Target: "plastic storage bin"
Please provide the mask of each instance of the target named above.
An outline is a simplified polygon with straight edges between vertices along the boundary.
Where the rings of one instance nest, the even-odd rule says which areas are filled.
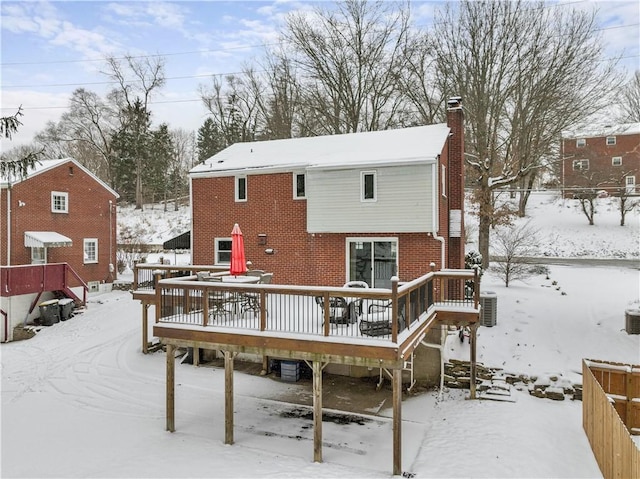
[[[294,382],[298,381],[300,377],[300,371],[299,362],[295,361],[281,361],[280,370],[281,374],[281,378],[283,381]]]

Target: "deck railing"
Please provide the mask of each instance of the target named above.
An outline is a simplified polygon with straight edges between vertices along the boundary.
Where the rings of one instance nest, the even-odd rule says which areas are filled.
[[[274,284],[248,284],[200,281],[195,275],[159,280],[155,286],[156,322],[226,328],[232,330],[321,336],[325,337],[369,339],[398,341],[398,336],[433,316],[438,308],[478,310],[477,276],[473,270],[446,270],[426,274],[410,282],[401,284],[393,277],[391,289],[278,285]],[[344,298],[338,303],[332,298]]]
[[[133,273],[132,291],[153,291],[158,280],[162,279],[191,276],[200,271],[205,271],[213,273],[220,273],[228,271],[228,266],[215,266],[209,265],[205,266],[197,265],[168,265],[156,263],[137,263],[134,268]]]

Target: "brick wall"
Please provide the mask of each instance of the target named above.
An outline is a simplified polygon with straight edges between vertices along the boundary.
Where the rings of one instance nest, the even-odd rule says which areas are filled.
[[[448,183],[448,210],[461,210],[461,237],[448,238],[448,268],[459,269],[464,269],[464,175],[464,119],[460,98],[448,100],[447,123],[451,132],[446,149],[449,163],[447,179]],[[448,211],[445,213],[448,227]]]
[[[86,281],[113,281],[116,273],[110,274],[109,264],[116,264],[116,197],[93,177],[73,163],[69,161],[14,185],[11,190],[11,265],[31,264],[31,249],[24,246],[24,231],[54,231],[70,238],[74,246],[47,248],[47,263],[67,262]],[[2,193],[0,227],[0,247],[2,264],[7,265],[7,210],[6,206],[7,190],[3,188]],[[51,191],[68,192],[69,213],[52,213],[51,208]],[[84,238],[98,238],[98,264],[84,264],[84,247],[83,242]],[[111,214],[109,200],[113,206]]]
[[[562,159],[561,182],[565,190],[563,195],[567,198],[572,198],[575,192],[575,188],[590,187],[606,190],[613,194],[617,194],[616,190],[618,186],[611,179],[620,179],[624,175],[634,175],[636,179],[636,184],[640,183],[640,134],[628,134],[626,135],[616,135],[616,145],[606,145],[606,136],[585,138],[586,145],[582,147],[576,146],[576,138],[562,139]],[[589,168],[586,172],[573,170],[573,161],[583,159],[589,159]],[[612,158],[617,156],[622,157],[622,166],[612,166]]]
[[[346,238],[357,234],[307,234],[306,229],[306,201],[292,199],[292,173],[281,173],[265,175],[250,175],[247,180],[247,202],[234,202],[235,177],[199,178],[192,180],[193,209],[193,264],[212,264],[214,260],[214,238],[229,237],[235,222],[239,224],[244,236],[246,259],[252,262],[252,268],[274,272],[274,281],[280,284],[323,285],[341,286],[346,281]],[[430,271],[429,265],[433,260],[440,268],[440,243],[425,233],[402,233],[396,234],[387,232],[362,235],[369,237],[398,237],[400,281],[408,281]],[[259,234],[266,234],[266,245],[259,244]],[[273,249],[275,254],[265,254],[267,248]]]

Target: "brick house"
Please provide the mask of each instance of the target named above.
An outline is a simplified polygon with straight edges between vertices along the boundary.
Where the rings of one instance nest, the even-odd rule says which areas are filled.
[[[390,276],[396,275],[405,282],[430,271],[430,264],[435,263],[436,268],[464,268],[463,115],[460,97],[448,102],[447,123],[393,130],[233,144],[191,170],[192,264],[224,264],[229,262],[232,226],[237,222],[243,231],[246,256],[254,268],[274,272],[274,281],[280,284],[318,285],[343,285],[346,281],[364,280],[372,287],[390,287]]]
[[[591,128],[580,131],[571,131],[563,132],[561,143],[561,165],[560,178],[565,198],[572,198],[581,191],[585,189],[606,190],[609,194],[619,196],[621,187],[628,194],[638,194],[637,181],[640,174],[640,123],[633,123]]]
[[[24,179],[0,178],[0,259],[2,266],[10,266],[49,263],[68,263],[85,282],[112,282],[116,277],[116,272],[112,266],[116,264],[116,201],[119,195],[73,158],[40,161]]]

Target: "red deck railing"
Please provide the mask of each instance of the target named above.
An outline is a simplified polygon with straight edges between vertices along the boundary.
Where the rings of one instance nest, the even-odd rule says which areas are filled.
[[[53,263],[51,264],[21,265],[0,267],[0,296],[14,296],[35,293],[42,293],[46,291],[62,291],[80,300],[71,290],[72,287],[83,287],[82,303],[86,305],[86,298],[88,286],[71,266],[66,263]]]

